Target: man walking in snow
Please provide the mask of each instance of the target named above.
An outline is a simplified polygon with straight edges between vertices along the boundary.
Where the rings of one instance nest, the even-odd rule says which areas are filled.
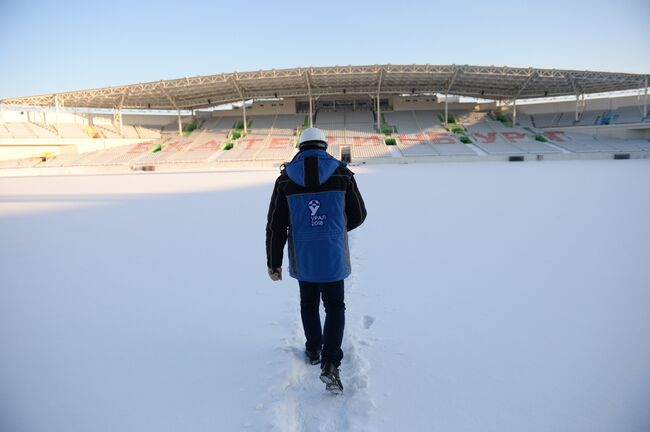
[[[308,128],[302,132],[299,142],[299,153],[285,167],[276,181],[271,199],[266,228],[267,272],[273,281],[282,280],[283,245],[288,241],[290,275],[298,280],[300,288],[301,317],[306,340],[305,353],[311,364],[321,363],[321,379],[329,391],[340,393],[343,389],[339,374],[339,368],[343,355],[341,347],[345,322],[344,281],[351,271],[347,232],[361,225],[367,214],[364,203],[352,173],[344,164],[328,154],[326,137],[320,129]],[[325,323],[322,328],[319,313],[321,295],[326,313]]]

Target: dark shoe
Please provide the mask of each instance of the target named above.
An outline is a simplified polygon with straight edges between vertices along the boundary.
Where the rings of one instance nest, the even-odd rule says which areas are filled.
[[[317,365],[321,362],[320,351],[320,350],[315,351],[305,350],[305,354],[308,362],[313,365]]]
[[[326,390],[336,394],[341,394],[343,391],[343,386],[341,382],[339,374],[339,370],[333,364],[329,362],[323,362],[321,369],[322,371],[320,377],[321,381],[326,384]]]

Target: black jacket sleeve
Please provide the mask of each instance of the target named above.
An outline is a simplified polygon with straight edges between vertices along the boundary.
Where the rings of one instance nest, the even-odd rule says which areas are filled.
[[[284,246],[287,240],[287,232],[289,224],[289,220],[288,205],[283,186],[287,180],[280,176],[276,181],[271,199],[267,218],[266,233],[266,241],[267,267],[274,269],[282,266]]]
[[[347,227],[347,231],[351,231],[361,225],[365,221],[367,214],[364,202],[353,175],[351,175],[349,184],[346,193],[346,205]]]

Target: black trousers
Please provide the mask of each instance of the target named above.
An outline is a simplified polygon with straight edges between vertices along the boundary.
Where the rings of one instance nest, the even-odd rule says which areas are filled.
[[[330,362],[339,367],[344,354],[341,348],[345,323],[344,280],[334,282],[319,283],[300,281],[301,315],[304,332],[306,339],[306,349],[312,351],[322,349],[322,362]],[[321,329],[320,313],[320,299],[322,295],[326,316],[324,325]]]

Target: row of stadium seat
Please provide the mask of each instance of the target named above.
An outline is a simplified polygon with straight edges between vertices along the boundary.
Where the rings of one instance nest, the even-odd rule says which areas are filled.
[[[605,137],[601,137],[585,134],[561,131],[549,130],[542,132],[552,143],[569,151],[575,153],[612,152],[625,152],[650,151],[650,141],[641,139],[627,140]]]
[[[249,116],[248,135],[238,140],[233,149],[222,152],[214,159],[218,162],[259,161],[267,161],[271,160],[282,161],[290,159],[295,150],[294,144],[296,139],[295,134],[296,130],[304,124],[305,116],[301,115],[287,114],[283,115],[265,115]]]
[[[398,147],[403,154],[408,156],[431,155],[476,155],[474,148],[462,143],[459,135],[449,132],[442,127],[441,119],[445,115],[435,111],[409,111],[405,112],[386,113],[387,121],[398,130]],[[529,136],[530,132],[516,129],[501,129],[502,125],[498,122],[491,122],[485,113],[463,113],[453,112],[449,114],[456,116],[458,123],[464,127],[471,142],[486,153],[498,155],[507,154],[546,153],[556,153],[560,150],[533,140]]]
[[[391,149],[384,144],[384,135],[376,132],[375,120],[372,111],[365,110],[353,111],[346,110],[342,111],[329,111],[317,112],[315,126],[323,130],[328,140],[328,152],[334,156],[339,158],[341,146],[350,146],[352,158],[383,158],[392,157]]]
[[[60,123],[60,138],[77,139],[86,139],[95,137],[93,132],[97,132],[99,138],[111,138],[115,139],[124,138],[138,139],[139,138],[156,138],[160,137],[160,133],[154,129],[141,126],[123,125],[123,136],[120,135],[116,127],[111,124],[96,124],[92,126],[85,126],[74,123]],[[40,139],[57,139],[59,137],[54,126],[30,122],[8,122],[0,124],[0,138],[11,139],[39,138]]]
[[[55,130],[39,124],[28,122],[8,122],[0,124],[0,138],[56,138],[57,136]]]
[[[314,125],[324,130],[329,142],[328,151],[336,157],[340,156],[340,146],[350,146],[354,159],[367,158],[468,155],[486,154],[491,155],[510,155],[631,151],[649,151],[649,141],[637,140],[633,141],[594,137],[589,135],[536,129],[532,127],[506,126],[482,112],[452,112],[472,142],[468,145],[461,142],[459,134],[448,132],[442,125],[442,113],[435,111],[417,111],[385,112],[385,119],[389,125],[397,128],[395,147],[384,145],[384,135],[376,133],[371,113],[366,111],[358,115],[348,112],[328,112],[324,118],[331,123]],[[199,129],[186,136],[178,136],[178,131],[159,139],[138,144],[117,147],[89,153],[59,156],[37,165],[44,167],[187,163],[199,162],[288,161],[295,152],[295,131],[305,123],[305,117],[301,115],[273,115],[269,116],[250,116],[249,134],[235,141],[234,149],[222,150],[237,119],[232,117],[208,118]],[[534,139],[536,134],[545,134],[549,142],[541,142]],[[151,152],[156,147],[159,151]],[[134,127],[131,132],[139,130]]]
[[[533,137],[545,132],[534,127],[524,128],[519,126],[509,127],[491,119],[487,113],[472,112],[468,113],[451,112],[457,118],[458,124],[463,126],[472,144],[487,154],[500,155],[550,154],[564,152],[579,152],[648,151],[648,141],[640,140],[625,140],[610,138],[602,138],[578,134],[561,134],[550,132],[546,134],[549,142],[539,142]],[[398,148],[404,156],[443,155],[465,155],[476,154],[472,147],[461,143],[458,135],[447,132],[441,125],[442,114],[434,111],[407,111],[385,113],[386,120],[398,129]]]
[[[517,123],[522,126],[529,126],[541,128],[577,126],[585,126],[632,123],[650,122],[650,116],[643,118],[642,108],[631,106],[619,108],[615,110],[590,110],[582,112],[579,116],[578,122],[575,119],[575,111],[565,112],[535,114],[517,113]]]

